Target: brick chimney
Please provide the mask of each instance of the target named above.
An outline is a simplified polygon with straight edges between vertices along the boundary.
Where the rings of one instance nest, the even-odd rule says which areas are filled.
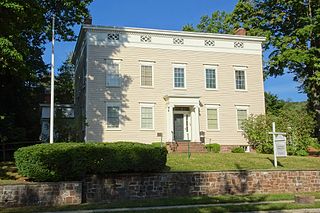
[[[84,19],[84,24],[91,25],[92,23],[92,17],[90,16]]]
[[[235,31],[235,35],[239,35],[244,36],[246,35],[246,30],[243,28],[239,28]]]

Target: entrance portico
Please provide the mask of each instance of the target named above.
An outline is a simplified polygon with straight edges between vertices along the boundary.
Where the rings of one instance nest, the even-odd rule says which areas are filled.
[[[200,142],[199,127],[199,110],[200,106],[199,103],[200,96],[165,96],[164,98],[167,103],[167,142],[178,141],[183,141]]]

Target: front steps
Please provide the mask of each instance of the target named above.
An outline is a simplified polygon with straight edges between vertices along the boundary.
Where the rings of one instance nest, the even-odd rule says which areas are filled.
[[[204,145],[205,144],[203,144],[199,142],[185,142],[185,141],[183,142],[167,142],[166,145],[169,153],[170,152],[183,153],[187,153],[188,151],[188,143],[190,144],[190,152],[193,153],[206,153],[207,151]]]

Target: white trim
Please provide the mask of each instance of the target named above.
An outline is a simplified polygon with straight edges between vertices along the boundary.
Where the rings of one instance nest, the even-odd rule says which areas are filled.
[[[215,38],[236,40],[251,41],[255,41],[262,42],[266,40],[266,37],[249,36],[235,35],[229,34],[207,33],[199,32],[177,31],[170,30],[154,29],[141,28],[125,27],[111,27],[107,26],[89,25],[83,25],[82,28],[84,29],[88,29],[93,31],[98,30],[106,32],[109,31],[118,31],[128,33],[134,33],[153,34],[162,35],[179,36],[203,38]]]
[[[206,131],[220,131],[220,104],[207,104],[206,106],[205,104],[206,116]],[[217,127],[219,128],[215,129],[209,129],[208,124],[208,109],[216,109],[217,111]]]
[[[140,87],[143,88],[154,88],[154,66],[155,62],[147,61],[143,61],[139,60],[139,64],[140,72],[139,77],[140,75]],[[141,77],[142,79],[141,71],[141,67],[143,66],[151,66],[152,72],[152,86],[145,86],[141,85]]]
[[[215,91],[219,90],[218,85],[218,65],[204,65],[204,84],[205,90],[211,91]],[[206,71],[207,69],[211,69],[215,70],[215,86],[217,87],[213,88],[207,88],[206,81],[207,80],[206,77],[207,77],[206,75]]]
[[[243,130],[238,128],[238,110],[246,110],[247,112],[247,119],[249,115],[249,105],[245,104],[240,104],[242,105],[235,105],[236,111],[236,128],[238,132],[243,132]]]
[[[248,90],[248,85],[247,81],[248,83],[247,74],[247,68],[243,67],[236,66],[233,70],[234,74],[233,77],[234,75],[234,88],[236,92],[247,92]],[[237,89],[236,86],[236,71],[242,71],[244,72],[245,82],[245,89]]]
[[[154,108],[155,104],[153,103],[140,103],[140,130],[145,131],[154,131],[155,129],[155,125]],[[152,128],[150,129],[146,128],[142,128],[142,121],[141,123],[142,119],[142,113],[141,111],[143,107],[153,108],[152,109]]]
[[[121,131],[121,119],[122,115],[121,111],[122,111],[121,107],[121,103],[119,102],[106,102],[106,121],[105,119],[106,123],[106,130],[111,131]],[[115,128],[108,127],[108,107],[119,107],[119,127]]]
[[[175,64],[172,64],[172,75],[173,89],[176,90],[186,90],[187,88],[187,83],[186,85],[187,81],[186,68],[186,64],[177,63],[173,63]],[[175,87],[175,68],[183,68],[184,72],[184,87]]]
[[[86,125],[88,121],[87,120],[88,104],[88,79],[89,74],[88,63],[89,62],[88,57],[89,48],[88,41],[88,33],[86,33],[85,45],[86,45],[86,63],[86,80],[85,97],[85,118],[81,118],[84,119],[84,129],[85,127],[84,136],[84,140],[86,143],[87,139],[88,131],[87,125]],[[80,122],[82,122],[81,120]],[[82,132],[82,129],[81,130]]]

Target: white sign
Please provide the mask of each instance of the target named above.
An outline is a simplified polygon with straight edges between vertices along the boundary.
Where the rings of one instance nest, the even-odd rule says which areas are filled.
[[[275,146],[276,156],[279,157],[285,157],[287,156],[286,143],[286,137],[283,135],[277,135],[275,138]]]

